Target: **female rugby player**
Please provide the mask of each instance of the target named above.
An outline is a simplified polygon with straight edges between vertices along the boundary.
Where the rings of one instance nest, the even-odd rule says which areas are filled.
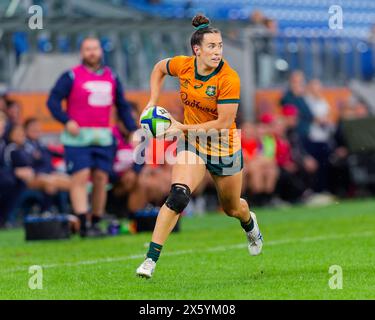
[[[221,34],[219,30],[210,26],[209,19],[202,15],[198,15],[193,18],[192,23],[196,30],[191,37],[191,45],[193,56],[178,56],[158,62],[152,72],[150,82],[151,90],[150,99],[147,108],[157,105],[163,82],[166,75],[178,77],[180,84],[180,94],[184,107],[184,124],[178,122],[172,118],[172,126],[166,131],[173,132],[180,130],[185,134],[183,140],[184,149],[177,148],[177,159],[172,171],[172,184],[169,196],[159,212],[149,248],[146,258],[136,271],[137,276],[150,278],[153,273],[163,245],[176,223],[180,214],[188,204],[191,195],[203,179],[207,168],[215,183],[222,208],[227,215],[238,219],[247,236],[250,255],[257,255],[261,253],[263,241],[254,213],[250,211],[247,202],[240,197],[241,193],[243,160],[239,134],[237,134],[235,120],[240,97],[240,80],[237,74],[222,57],[223,45]],[[196,138],[186,140],[189,133],[193,131],[205,132],[220,131],[226,128],[229,133],[224,140],[220,134],[218,140],[207,140],[205,145],[198,143]]]

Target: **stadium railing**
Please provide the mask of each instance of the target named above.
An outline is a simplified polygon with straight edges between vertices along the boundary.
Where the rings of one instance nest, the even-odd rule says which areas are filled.
[[[300,69],[305,72],[308,78],[317,77],[327,84],[341,85],[352,79],[368,80],[372,78],[374,71],[374,43],[361,38],[333,36],[328,35],[322,36],[318,33],[311,31],[303,33],[293,32],[282,32],[276,36],[270,35],[252,35],[251,39],[253,60],[253,69],[257,70],[255,80],[257,86],[262,87],[278,86],[285,82],[287,72],[294,69]],[[182,54],[190,54],[187,39],[192,30],[178,25],[172,30],[167,30],[162,26],[168,22],[146,24],[142,29],[134,29],[132,25],[114,30],[99,30],[95,33],[100,37],[104,50],[106,63],[114,68],[125,81],[126,86],[133,89],[147,89],[148,85],[147,77],[150,73],[155,62],[164,57]],[[79,43],[87,33],[85,29],[73,31],[68,27],[59,31],[50,30],[36,35],[23,31],[5,33],[0,44],[0,74],[0,81],[9,83],[23,55],[33,55],[39,53],[78,53]],[[241,25],[223,29],[225,33],[239,44],[239,48],[243,50]],[[173,84],[166,84],[170,88],[174,88]],[[232,57],[225,56],[230,62]],[[225,52],[230,54],[231,50]],[[227,47],[231,46],[230,42]]]

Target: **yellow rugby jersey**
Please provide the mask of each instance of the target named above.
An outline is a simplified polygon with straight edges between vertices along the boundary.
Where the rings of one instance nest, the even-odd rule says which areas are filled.
[[[196,60],[195,56],[176,56],[167,61],[167,70],[170,76],[179,77],[180,87],[180,96],[184,106],[184,124],[198,124],[214,120],[218,118],[217,108],[218,104],[240,103],[240,79],[236,71],[232,69],[226,61],[222,60],[216,69],[210,74],[205,76],[199,75],[197,71]],[[197,150],[213,156],[225,156],[233,154],[241,149],[241,141],[237,131],[235,122],[233,122],[227,134],[225,133],[216,139],[208,139],[207,144],[197,143],[196,146]]]

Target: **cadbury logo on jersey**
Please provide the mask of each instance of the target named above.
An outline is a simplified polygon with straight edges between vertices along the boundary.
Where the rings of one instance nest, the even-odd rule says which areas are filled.
[[[198,101],[194,99],[192,101],[188,99],[188,94],[184,92],[181,92],[180,95],[182,102],[187,106],[188,106],[202,110],[208,112],[215,112],[215,109],[210,108],[206,107],[200,105],[200,101]]]
[[[193,101],[190,101],[188,98],[188,94],[184,92],[181,92],[180,97],[181,95],[181,100],[182,100],[184,104],[192,107],[200,107],[200,102],[195,100],[194,98]]]

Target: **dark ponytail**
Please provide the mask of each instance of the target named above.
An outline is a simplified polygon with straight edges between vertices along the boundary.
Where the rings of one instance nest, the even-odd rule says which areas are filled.
[[[202,15],[196,15],[192,20],[192,24],[196,31],[192,34],[191,39],[190,41],[193,54],[195,55],[194,48],[195,45],[201,45],[204,35],[208,33],[220,33],[220,30],[217,29],[210,26],[210,21],[206,16]]]

